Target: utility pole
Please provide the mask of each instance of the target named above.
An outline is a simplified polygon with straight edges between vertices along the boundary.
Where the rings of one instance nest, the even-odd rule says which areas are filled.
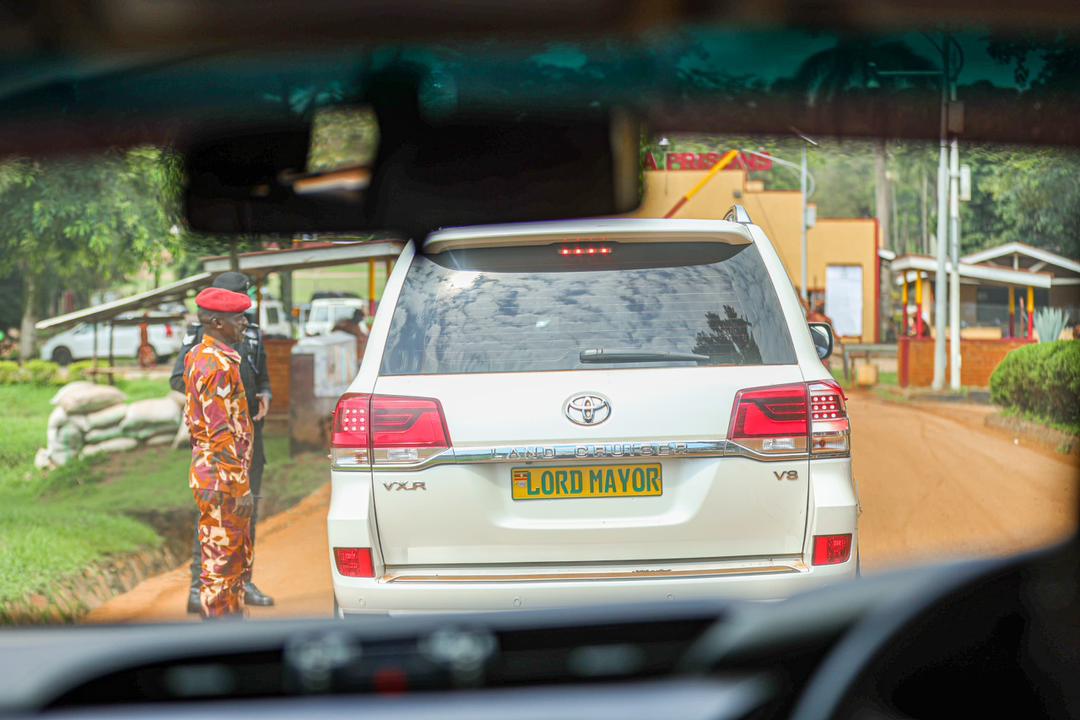
[[[934,390],[944,390],[946,358],[945,333],[946,321],[946,283],[948,240],[948,191],[949,187],[948,168],[948,105],[951,94],[950,39],[947,33],[942,34],[942,85],[939,158],[937,192],[938,197],[936,245],[937,255],[937,270],[935,276],[935,309],[934,368],[932,386]]]
[[[959,182],[960,178],[958,140],[954,136],[951,142],[950,161],[950,235],[951,263],[949,296],[950,312],[950,389],[958,392],[961,387],[960,317],[959,248],[960,244],[959,197]],[[955,96],[955,85],[951,91]]]
[[[925,254],[929,252],[928,225],[928,202],[927,198],[928,190],[928,181],[925,172],[921,172],[922,185],[921,200],[921,213],[920,236],[919,250],[920,254]]]

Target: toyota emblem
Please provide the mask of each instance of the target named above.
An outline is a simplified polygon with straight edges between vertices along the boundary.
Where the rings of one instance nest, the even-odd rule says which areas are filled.
[[[605,398],[596,394],[580,394],[572,397],[566,402],[564,411],[568,419],[575,424],[589,426],[604,422],[610,416],[611,408],[609,401]]]

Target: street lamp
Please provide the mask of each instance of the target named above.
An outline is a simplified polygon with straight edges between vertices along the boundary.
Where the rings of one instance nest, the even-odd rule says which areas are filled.
[[[807,202],[814,194],[816,186],[813,176],[809,173],[807,165],[807,151],[809,144],[817,147],[818,143],[803,134],[796,132],[797,136],[803,141],[801,164],[795,164],[772,155],[768,155],[750,150],[740,150],[741,153],[763,158],[788,168],[798,171],[800,176],[802,219],[801,224],[801,288],[800,295],[809,308],[808,279],[808,241]]]
[[[667,170],[666,157],[671,145],[669,139],[665,136],[661,136],[657,144],[661,151],[661,160],[664,170]],[[664,172],[664,192],[666,197],[668,190],[668,173]]]

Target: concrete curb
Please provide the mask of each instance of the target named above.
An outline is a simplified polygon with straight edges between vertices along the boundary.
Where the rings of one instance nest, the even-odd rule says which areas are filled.
[[[993,413],[985,418],[985,423],[987,427],[1008,432],[1013,435],[1015,444],[1031,444],[1040,445],[1065,455],[1073,454],[1080,455],[1080,437],[1072,434],[1049,427],[1040,423],[1013,416],[1008,416],[1002,413]]]

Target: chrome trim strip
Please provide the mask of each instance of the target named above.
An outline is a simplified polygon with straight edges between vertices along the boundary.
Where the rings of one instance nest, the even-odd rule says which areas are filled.
[[[498,464],[503,463],[547,464],[569,464],[602,460],[639,459],[740,457],[762,462],[779,462],[805,460],[822,455],[811,456],[807,451],[778,454],[763,454],[728,440],[707,440],[685,441],[649,440],[639,441],[588,443],[552,445],[537,445],[451,448],[418,463],[406,464],[377,464],[372,467],[333,467],[340,471],[411,472],[444,465]]]
[[[800,563],[719,568],[637,570],[605,572],[531,573],[500,575],[415,575],[388,573],[380,578],[380,582],[392,583],[443,584],[480,584],[503,583],[581,581],[589,582],[619,580],[630,580],[672,578],[688,579],[733,576],[787,574],[807,572],[806,566]]]

